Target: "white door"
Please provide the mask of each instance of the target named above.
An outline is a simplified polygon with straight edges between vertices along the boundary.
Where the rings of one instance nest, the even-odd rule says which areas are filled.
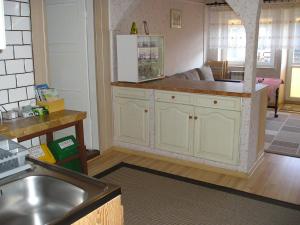
[[[123,98],[116,98],[114,105],[114,131],[115,139],[118,141],[146,146],[150,146],[149,137],[150,139],[149,126],[149,101],[138,100]]]
[[[208,108],[200,107],[195,107],[195,126],[194,149],[195,155],[201,157],[206,158],[212,160],[234,164],[236,164],[238,160],[240,129],[240,112],[225,110]]]
[[[193,119],[194,111],[194,107],[185,105],[166,103],[157,102],[155,108],[155,138],[156,148],[168,151],[186,154],[193,155],[193,133],[194,123]]]
[[[48,44],[48,59],[49,81],[50,86],[57,89],[61,97],[65,99],[66,109],[85,111],[87,112],[87,117],[84,121],[85,143],[88,149],[99,149],[97,111],[95,75],[95,71],[93,39],[93,10],[92,1],[87,0],[45,0],[46,21]],[[68,132],[62,132],[59,136],[66,135]]]
[[[286,86],[286,95],[285,97],[288,102],[292,102],[299,103],[300,101],[300,60],[298,59],[299,60],[298,63],[294,63],[288,67],[287,73]]]

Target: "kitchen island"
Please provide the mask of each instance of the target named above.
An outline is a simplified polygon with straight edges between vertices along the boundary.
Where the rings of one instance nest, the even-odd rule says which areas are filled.
[[[113,82],[111,86],[121,87],[134,88],[149,89],[160,90],[181,92],[202,94],[217,95],[224,96],[247,97],[251,97],[251,93],[245,92],[243,91],[244,83],[228,82],[220,82],[202,81],[198,81],[179,79],[166,78],[162,79],[148,82],[139,83],[119,82]],[[256,85],[256,92],[260,91],[268,86],[260,83]]]
[[[244,83],[196,81],[166,78],[165,79],[142,83],[136,83],[116,82],[112,83],[113,88],[114,140],[115,146],[169,157],[232,170],[246,174],[250,173],[263,154],[265,131],[265,117],[267,106],[267,85],[257,84],[253,93],[244,92]],[[252,144],[253,149],[249,150],[245,143],[245,132],[248,129],[254,131],[250,138],[256,142]],[[255,124],[249,125],[250,116],[255,118]],[[249,113],[251,106],[255,106],[252,113]]]

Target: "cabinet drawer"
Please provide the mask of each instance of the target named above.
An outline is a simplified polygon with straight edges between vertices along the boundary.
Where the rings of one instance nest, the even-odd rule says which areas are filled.
[[[207,107],[211,108],[224,109],[237,111],[241,111],[241,98],[230,97],[226,97],[207,95],[195,95],[194,98],[194,104],[197,106]]]
[[[155,100],[159,102],[177,103],[186,104],[192,104],[192,95],[190,94],[180,93],[176,92],[162,91],[156,91],[155,96]]]
[[[113,93],[114,97],[122,97],[126,98],[141,99],[146,100],[150,99],[151,95],[151,90],[135,88],[130,88],[114,87],[113,89]]]

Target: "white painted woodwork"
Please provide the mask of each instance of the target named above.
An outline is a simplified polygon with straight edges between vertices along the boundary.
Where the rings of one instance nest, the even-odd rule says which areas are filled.
[[[177,92],[163,91],[156,91],[155,96],[155,100],[160,102],[177,103],[186,104],[191,105],[193,102],[193,95],[191,94]]]
[[[157,102],[155,105],[155,142],[156,148],[168,151],[180,153],[185,154],[193,154],[193,137],[194,123],[193,119],[194,111],[194,107],[192,106],[168,103],[163,103]]]
[[[225,96],[227,97],[222,96],[208,95],[194,95],[194,105],[199,106],[207,107],[212,108],[222,109],[226,110],[226,109],[230,110],[241,111],[241,98],[237,97],[233,97]]]
[[[233,97],[225,96],[227,97],[220,96],[201,94],[202,95],[196,94],[192,94],[180,92],[164,91],[156,91],[155,94],[155,100],[161,102],[178,103],[191,105],[207,107],[212,108],[226,109],[230,110],[241,111],[241,98],[237,97]]]
[[[118,81],[131,82],[137,83],[140,82],[162,78],[164,73],[163,52],[163,40],[164,40],[163,36],[155,35],[117,35],[117,73],[118,71],[117,79]],[[158,50],[159,57],[157,61],[159,68],[159,72],[156,76],[150,77],[142,77],[139,71],[139,56],[139,52],[146,48],[149,53],[150,61],[151,59],[151,52],[154,48]],[[140,38],[152,40],[150,39],[154,38],[158,38],[161,42],[161,46],[153,47],[147,46],[149,47],[143,47],[138,44]],[[145,71],[145,74],[149,75],[150,71],[147,74]],[[149,61],[147,64],[150,66]],[[154,61],[151,61],[152,64]]]
[[[118,71],[118,81],[138,82],[138,56],[137,35],[118,35],[117,38],[117,49]]]
[[[95,68],[93,40],[93,24],[93,10],[92,1],[80,0],[45,0],[45,7],[47,27],[47,35],[49,82],[50,86],[57,89],[61,97],[65,99],[66,108],[69,109],[87,112],[87,117],[84,121],[85,143],[89,149],[99,149],[98,121],[96,87]],[[68,130],[55,135],[58,137],[68,135],[73,131]]]
[[[150,146],[149,137],[150,137],[149,130],[149,113],[150,109],[148,101],[132,99],[124,98],[114,98],[114,138],[119,141],[127,143],[135,144],[145,146]]]
[[[126,143],[134,144],[142,149],[157,152],[161,151],[167,154],[172,153],[176,155],[192,157],[196,160],[202,160],[221,163],[232,166],[238,166],[240,162],[239,157],[241,108],[241,99],[237,97],[229,97],[166,91],[133,88],[113,87],[114,103],[114,113],[115,139],[119,145]],[[149,145],[149,139],[154,141],[154,145]],[[146,108],[149,109],[146,116],[143,110]],[[141,147],[146,145],[146,149]]]
[[[129,88],[131,89],[119,87],[113,89],[113,95],[116,97],[131,98],[135,99],[148,100],[152,97],[151,96],[152,91],[150,90],[143,89],[139,88]]]
[[[195,156],[212,160],[216,161],[220,161],[228,163],[235,164],[238,162],[239,153],[240,121],[240,112],[225,110],[208,108],[200,107],[195,107],[195,127],[194,150]]]
[[[4,9],[4,7],[3,0],[0,0],[0,50],[2,50],[6,48],[6,41],[5,26]]]

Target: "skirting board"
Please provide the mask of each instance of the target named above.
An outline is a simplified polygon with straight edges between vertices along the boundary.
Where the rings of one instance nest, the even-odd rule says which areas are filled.
[[[220,173],[221,174],[233,176],[241,178],[248,178],[250,174],[251,173],[247,173],[236,171],[220,168],[204,164],[189,161],[181,159],[178,159],[160,155],[155,154],[147,152],[130,149],[121,147],[113,147],[107,151],[113,150],[129,154],[137,155],[138,156],[147,157],[153,159],[164,161],[181,165],[195,168],[212,172]]]

